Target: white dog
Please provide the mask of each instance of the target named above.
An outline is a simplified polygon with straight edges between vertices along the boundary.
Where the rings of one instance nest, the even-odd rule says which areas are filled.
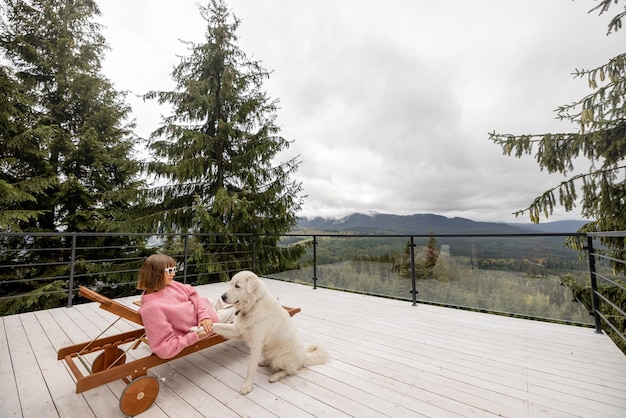
[[[329,356],[324,347],[314,344],[305,349],[293,320],[288,313],[279,303],[277,299],[268,293],[263,282],[251,271],[241,271],[233,276],[230,282],[230,287],[222,296],[223,301],[236,306],[237,312],[234,323],[229,324],[219,323],[214,324],[213,331],[229,339],[244,341],[250,349],[250,360],[245,381],[240,391],[244,396],[252,390],[257,365],[269,366],[274,373],[269,378],[269,382],[276,382],[288,375],[294,375],[300,368],[329,361]]]

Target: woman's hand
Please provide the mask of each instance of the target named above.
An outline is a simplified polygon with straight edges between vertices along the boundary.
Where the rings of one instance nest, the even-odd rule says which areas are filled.
[[[198,323],[198,326],[203,328],[203,330],[197,334],[201,337],[201,338],[207,335],[213,331],[213,324],[211,320],[209,319],[204,319]]]

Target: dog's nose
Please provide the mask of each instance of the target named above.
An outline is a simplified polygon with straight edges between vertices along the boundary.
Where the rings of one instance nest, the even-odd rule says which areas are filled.
[[[227,299],[227,295],[225,292],[221,297],[221,298],[225,303]]]

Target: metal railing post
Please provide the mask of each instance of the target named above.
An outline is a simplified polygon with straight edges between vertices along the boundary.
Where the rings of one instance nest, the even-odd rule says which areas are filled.
[[[186,284],[187,282],[188,259],[188,234],[184,234],[184,260],[183,279],[183,283]]]
[[[587,248],[589,260],[589,266],[591,285],[591,298],[592,310],[589,314],[594,316],[596,333],[602,333],[601,324],[601,320],[599,310],[599,301],[597,293],[597,282],[595,262],[595,257],[593,245],[593,237],[587,235]]]
[[[414,307],[417,303],[416,296],[418,292],[416,288],[416,281],[415,262],[414,247],[415,249],[414,236],[410,236],[410,256],[411,278],[411,282],[412,288],[411,292],[412,296],[412,304]]]
[[[316,287],[317,281],[317,236],[313,234],[313,289],[317,289],[317,285]]]
[[[77,241],[77,236],[76,232],[71,233],[72,238],[71,253],[70,264],[70,268],[68,284],[68,295],[67,308],[72,307],[72,303],[74,287],[74,282],[75,264]]]
[[[255,233],[253,236],[252,245],[252,260],[251,271],[255,272],[256,270],[255,266],[256,252],[256,244],[258,237],[259,236]]]

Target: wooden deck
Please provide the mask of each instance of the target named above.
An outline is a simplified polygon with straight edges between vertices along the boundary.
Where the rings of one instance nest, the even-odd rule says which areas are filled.
[[[302,307],[302,312],[293,317],[306,343],[317,341],[326,345],[332,355],[332,362],[301,370],[300,374],[269,384],[267,370],[259,367],[253,391],[245,397],[239,394],[248,358],[247,349],[242,343],[227,342],[150,369],[149,374],[160,379],[160,391],[157,400],[141,417],[376,417],[380,416],[397,417],[626,417],[626,358],[605,334],[597,334],[591,329],[483,314],[359,295],[264,279],[269,289],[285,305]],[[57,361],[56,353],[58,348],[95,339],[116,317],[93,303],[70,307],[3,317],[0,326],[0,413],[1,417],[120,417],[119,398],[126,385],[120,380],[77,395],[73,376],[64,361]],[[197,287],[202,296],[219,296],[226,288],[226,282]],[[120,319],[108,334],[115,334],[135,328],[134,324]],[[143,345],[129,355],[139,357],[149,354],[147,346]],[[129,307],[135,298],[118,299]]]

